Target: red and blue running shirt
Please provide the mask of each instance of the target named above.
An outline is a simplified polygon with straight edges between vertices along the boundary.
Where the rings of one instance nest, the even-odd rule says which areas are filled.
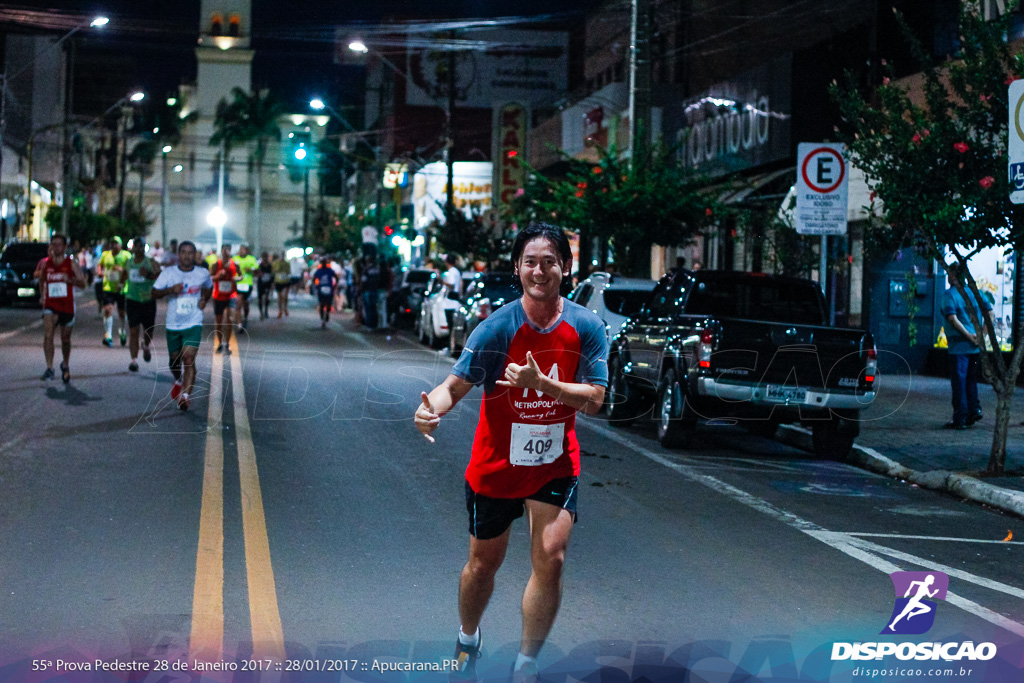
[[[509,363],[527,365],[526,355],[529,350],[543,374],[562,382],[607,386],[608,343],[603,323],[593,312],[563,298],[563,313],[549,329],[538,329],[528,320],[520,299],[507,304],[483,321],[473,332],[451,373],[484,389],[484,396],[466,479],[475,492],[495,498],[521,498],[534,494],[552,479],[580,475],[579,445],[575,433],[575,409],[537,391],[497,385]]]

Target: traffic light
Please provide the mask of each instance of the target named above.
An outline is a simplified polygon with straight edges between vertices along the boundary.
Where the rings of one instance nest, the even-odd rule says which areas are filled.
[[[304,131],[294,131],[289,134],[288,157],[287,162],[291,164],[297,164],[303,166],[309,165],[312,161],[313,150],[311,133]]]
[[[393,235],[394,231],[394,229],[389,225],[384,226],[384,231],[385,235],[389,237]]]

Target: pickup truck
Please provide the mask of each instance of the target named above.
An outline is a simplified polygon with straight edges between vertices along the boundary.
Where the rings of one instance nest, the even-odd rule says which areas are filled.
[[[609,362],[609,385],[605,409],[612,425],[626,425],[644,416],[655,420],[660,443],[667,448],[690,448],[700,420],[742,424],[753,433],[772,437],[781,423],[802,422],[811,427],[816,456],[845,461],[859,432],[859,413],[874,399],[877,355],[872,336],[863,330],[829,326],[824,298],[814,281],[755,273],[677,270],[662,278],[638,316],[625,323],[612,341]]]

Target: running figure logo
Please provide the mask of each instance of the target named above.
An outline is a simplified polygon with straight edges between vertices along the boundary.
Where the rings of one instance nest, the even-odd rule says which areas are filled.
[[[933,626],[937,603],[929,598],[945,600],[948,587],[948,576],[941,572],[894,572],[890,574],[895,590],[895,605],[889,623],[881,634],[894,634],[913,635],[924,634]]]

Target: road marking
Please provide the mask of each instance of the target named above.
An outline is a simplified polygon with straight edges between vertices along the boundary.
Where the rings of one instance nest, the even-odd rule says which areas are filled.
[[[781,509],[768,502],[712,476],[700,473],[693,468],[673,461],[630,440],[628,436],[617,432],[593,419],[587,419],[577,422],[601,435],[677,472],[686,478],[750,507],[810,536],[823,543],[886,574],[899,571],[900,567],[869,552],[865,546],[876,552],[883,553],[917,566],[930,567],[974,584],[1002,592],[1020,590],[976,575],[935,564],[929,561],[885,548],[842,532],[829,531],[810,521]],[[1024,626],[961,596],[951,591],[947,591],[946,601],[977,617],[1020,636],[1024,636]]]
[[[979,539],[914,535],[850,532],[844,532],[849,536],[860,538],[887,538],[913,540],[921,540],[950,542],[973,543],[1005,545],[1024,545],[1024,541],[1008,541],[988,539]]]
[[[1015,597],[1024,599],[1024,590],[993,580],[982,577],[954,568],[942,565],[935,562],[861,539],[848,537],[848,542],[869,551],[921,566],[931,568],[980,586]]]
[[[224,613],[223,598],[224,576],[223,549],[224,545],[223,514],[224,509],[223,488],[224,457],[222,420],[223,406],[222,373],[223,368],[222,355],[215,354],[211,374],[202,497],[190,644],[190,660],[217,661],[223,657]]]
[[[16,335],[35,328],[42,327],[43,323],[42,318],[32,323],[27,324],[17,329],[0,334],[0,342],[3,342]]]
[[[236,338],[231,337],[231,366],[233,405],[241,488],[243,529],[254,658],[283,660],[285,656],[284,639],[271,560],[268,536],[256,462],[255,449],[246,407],[242,370]]]

